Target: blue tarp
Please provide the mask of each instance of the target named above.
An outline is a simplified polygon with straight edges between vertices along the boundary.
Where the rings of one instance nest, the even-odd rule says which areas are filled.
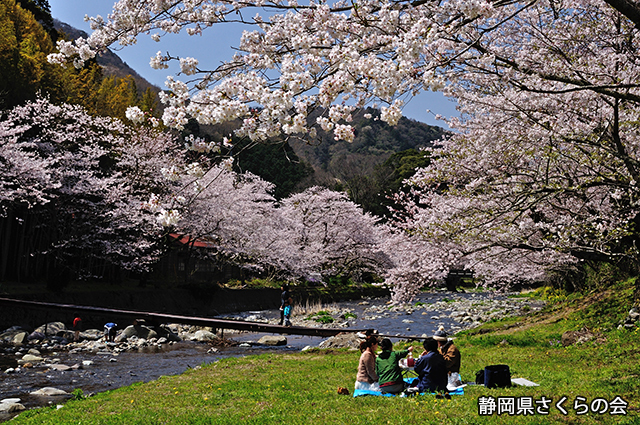
[[[397,394],[383,393],[379,391],[364,390],[356,389],[353,394],[353,397],[364,396],[368,395],[375,396],[391,397],[400,396],[405,396],[402,394]],[[453,391],[449,391],[449,395],[464,395],[464,387],[459,387]],[[410,383],[417,378],[405,378],[405,382]],[[416,393],[416,395],[429,395],[426,393]],[[430,393],[430,395],[434,395],[437,393]]]

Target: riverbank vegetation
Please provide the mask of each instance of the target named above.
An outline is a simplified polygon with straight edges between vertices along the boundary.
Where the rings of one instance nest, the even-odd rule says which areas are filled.
[[[476,371],[490,364],[508,364],[513,378],[522,377],[540,385],[535,387],[518,386],[504,389],[488,389],[483,386],[466,386],[464,396],[453,396],[451,400],[437,400],[433,395],[404,398],[338,396],[337,387],[353,388],[359,353],[345,349],[327,350],[314,349],[299,353],[271,354],[225,359],[192,369],[179,376],[167,376],[152,382],[142,383],[84,398],[81,393],[61,407],[56,406],[25,412],[13,420],[18,424],[64,424],[68,423],[133,424],[282,424],[345,424],[394,423],[471,424],[488,422],[510,424],[567,423],[592,424],[600,423],[623,424],[638,423],[640,390],[637,385],[640,350],[637,327],[631,330],[617,328],[633,304],[633,280],[627,280],[607,290],[578,295],[543,289],[523,295],[548,299],[548,305],[544,310],[521,317],[495,321],[457,335],[456,342],[463,355],[461,374],[465,381],[474,381]],[[551,399],[546,415],[493,414],[490,420],[479,413],[480,397],[501,397],[505,400],[532,400],[534,409],[541,407],[536,401]],[[589,341],[565,346],[561,343],[563,332],[588,330],[595,336]],[[419,342],[396,341],[396,349],[414,345],[418,350]],[[555,405],[565,396],[560,406],[567,411],[566,415]],[[625,402],[614,409],[612,400]]]

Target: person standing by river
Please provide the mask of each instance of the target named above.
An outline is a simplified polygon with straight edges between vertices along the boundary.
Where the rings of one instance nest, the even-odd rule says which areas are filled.
[[[108,342],[114,342],[116,334],[117,326],[117,324],[113,322],[109,322],[104,325],[104,333],[105,341]]]
[[[280,325],[291,326],[290,318],[292,305],[293,300],[289,291],[288,285],[281,285],[281,293],[280,316]]]
[[[80,333],[82,330],[82,318],[76,313],[73,320],[72,325],[74,333],[74,342],[78,342]]]

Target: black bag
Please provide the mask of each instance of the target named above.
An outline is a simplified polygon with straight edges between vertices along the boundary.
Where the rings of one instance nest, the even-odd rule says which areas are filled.
[[[477,371],[475,375],[475,383],[478,385],[484,385],[484,369],[480,369],[482,370]]]
[[[485,367],[484,372],[484,383],[485,387],[490,388],[505,388],[511,386],[511,379],[510,370],[508,365],[493,365]]]

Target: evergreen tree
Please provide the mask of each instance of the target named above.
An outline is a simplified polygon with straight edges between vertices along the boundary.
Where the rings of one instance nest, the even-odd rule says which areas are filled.
[[[274,195],[278,200],[293,193],[302,180],[313,173],[313,169],[306,163],[301,161],[287,142],[263,143],[251,145],[245,141],[237,143],[234,147],[235,155],[235,167],[238,172],[248,171],[275,185]]]
[[[0,3],[0,108],[5,109],[18,105],[29,99],[34,99],[38,91],[47,89],[45,73],[50,72],[52,65],[48,64],[46,56],[53,51],[53,44],[50,37],[30,12],[26,11],[13,0],[6,0]]]
[[[32,13],[35,19],[40,23],[43,28],[49,35],[54,42],[58,39],[58,34],[54,27],[53,18],[51,14],[49,2],[46,0],[17,0],[18,4],[24,9]]]

